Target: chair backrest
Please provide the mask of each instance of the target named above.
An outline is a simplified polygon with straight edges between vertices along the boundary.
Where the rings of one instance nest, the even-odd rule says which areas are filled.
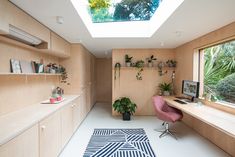
[[[159,96],[155,96],[151,99],[153,99],[153,103],[156,114],[157,117],[162,120],[166,120],[167,118],[165,114],[163,114],[163,112],[167,112],[168,106],[166,102],[164,101],[163,97]]]

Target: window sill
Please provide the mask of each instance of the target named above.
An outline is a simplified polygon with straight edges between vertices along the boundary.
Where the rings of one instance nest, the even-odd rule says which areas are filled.
[[[205,105],[215,108],[219,110],[221,110],[228,113],[233,114],[235,115],[235,104],[234,106],[232,105],[227,104],[222,102],[212,102],[207,100],[201,99],[201,100]]]

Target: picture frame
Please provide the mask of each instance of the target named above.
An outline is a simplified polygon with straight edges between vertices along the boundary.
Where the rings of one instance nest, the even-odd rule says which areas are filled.
[[[19,60],[14,59],[10,59],[10,65],[12,74],[13,73],[22,73],[20,62]]]

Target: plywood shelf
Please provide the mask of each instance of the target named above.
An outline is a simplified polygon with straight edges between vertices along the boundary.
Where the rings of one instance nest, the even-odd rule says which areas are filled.
[[[18,46],[22,48],[27,49],[32,51],[46,54],[57,57],[62,58],[68,58],[69,56],[69,54],[65,54],[58,52],[56,52],[52,50],[43,48],[39,48],[31,46],[15,40],[8,38],[4,36],[0,35],[0,41],[11,45]]]
[[[54,74],[50,73],[0,73],[0,76],[59,76],[62,74],[58,73]]]

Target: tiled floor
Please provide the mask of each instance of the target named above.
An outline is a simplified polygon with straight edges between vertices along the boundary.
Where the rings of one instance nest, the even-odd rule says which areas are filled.
[[[82,157],[91,136],[94,128],[144,128],[145,131],[150,141],[152,147],[157,157],[226,157],[230,156],[209,141],[205,139],[198,134],[187,126],[180,122],[175,123],[172,127],[177,133],[178,140],[176,140],[170,136],[166,136],[160,139],[159,137],[160,133],[153,130],[156,129],[161,129],[161,125],[162,121],[153,116],[134,116],[131,121],[122,121],[120,117],[111,117],[111,105],[107,104],[98,103],[94,107],[83,122],[69,142],[59,157]]]

